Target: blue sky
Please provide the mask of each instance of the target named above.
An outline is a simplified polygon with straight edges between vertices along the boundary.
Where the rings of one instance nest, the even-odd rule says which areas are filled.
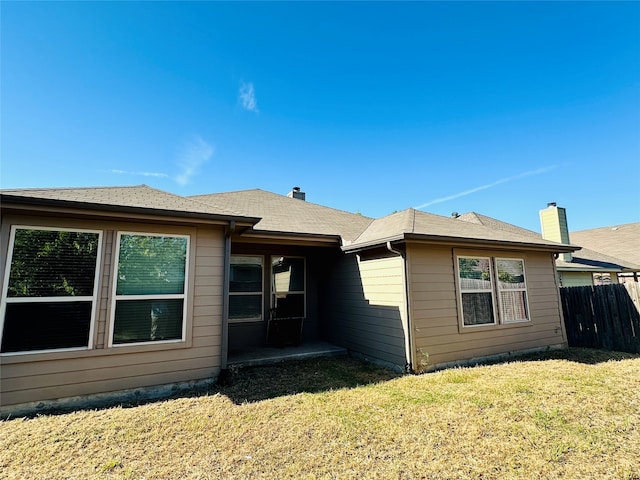
[[[539,231],[538,211],[552,200],[567,208],[570,230],[640,221],[640,2],[353,3],[89,2],[1,2],[1,187],[59,187],[145,184],[182,195],[258,188],[284,194],[299,185],[312,202],[376,217],[413,206],[440,215],[473,211]]]

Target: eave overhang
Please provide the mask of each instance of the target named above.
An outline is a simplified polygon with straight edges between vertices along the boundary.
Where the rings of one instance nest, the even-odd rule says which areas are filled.
[[[615,273],[630,272],[635,271],[621,268],[604,267],[584,266],[580,265],[576,265],[572,267],[566,266],[556,266],[556,271],[567,272],[608,272]]]
[[[341,243],[341,235],[332,235],[309,233],[274,231],[249,229],[241,234],[233,237],[233,242],[244,243],[282,244],[293,245],[319,246],[332,247],[340,247]]]
[[[222,214],[142,207],[71,201],[67,200],[47,199],[0,194],[0,207],[4,212],[16,211],[34,213],[61,214],[72,214],[78,216],[98,218],[111,217],[145,220],[145,221],[162,219],[164,221],[209,224],[227,224],[234,220],[238,226],[250,227],[259,222],[261,218]]]
[[[573,245],[555,244],[543,244],[531,242],[522,242],[469,238],[449,236],[429,235],[409,233],[403,233],[384,238],[352,245],[343,246],[342,249],[345,253],[355,253],[384,245],[388,242],[392,244],[404,243],[408,242],[421,244],[440,245],[455,245],[461,247],[506,248],[513,250],[529,250],[546,251],[552,253],[564,253],[578,251],[581,247]]]

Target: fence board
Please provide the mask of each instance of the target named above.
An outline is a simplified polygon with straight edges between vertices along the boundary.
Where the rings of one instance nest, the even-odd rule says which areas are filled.
[[[608,349],[636,353],[640,353],[640,312],[638,307],[640,296],[640,287],[630,283],[579,287],[565,287],[560,289],[562,305],[567,333],[567,339],[570,346]]]

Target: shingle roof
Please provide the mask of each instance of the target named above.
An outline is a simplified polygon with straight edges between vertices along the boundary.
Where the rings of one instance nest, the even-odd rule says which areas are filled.
[[[245,215],[262,218],[254,227],[254,231],[273,232],[279,232],[341,236],[346,243],[360,234],[373,219],[364,216],[323,206],[302,200],[292,198],[258,189],[212,194],[187,197],[209,205],[225,208],[233,209]]]
[[[478,241],[494,241],[500,243],[520,244],[544,247],[557,247],[559,251],[565,251],[572,250],[572,247],[545,240],[538,235],[532,235],[525,230],[514,226],[514,229],[504,228],[498,228],[473,221],[461,221],[455,218],[440,216],[412,209],[408,209],[373,221],[368,227],[348,248],[353,249],[390,240],[396,240],[404,238],[408,235],[422,236],[426,239],[434,239],[441,238]]]
[[[167,214],[194,214],[229,217],[241,217],[242,215],[232,209],[219,206],[208,205],[144,185],[130,186],[75,188],[12,189],[0,189],[0,195],[3,201],[18,201],[34,203],[62,205],[86,208],[97,207],[135,209],[150,211]]]
[[[557,267],[562,269],[579,270],[594,270],[615,271],[640,269],[636,263],[620,259],[589,248],[585,248],[581,242],[576,241],[574,233],[570,233],[570,237],[571,243],[582,247],[580,250],[572,254],[572,262],[566,262],[559,258],[556,262]],[[494,229],[507,231],[541,238],[541,234],[524,228],[473,212],[469,212],[459,216],[458,219],[468,222],[486,226]]]
[[[572,232],[569,235],[572,242],[581,245],[598,252],[629,262],[640,265],[640,222],[633,223]]]

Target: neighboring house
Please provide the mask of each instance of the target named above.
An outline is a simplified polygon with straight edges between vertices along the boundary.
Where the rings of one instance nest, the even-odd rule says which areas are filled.
[[[580,237],[571,232],[571,245],[580,244],[579,250],[573,253],[569,252],[559,253],[555,261],[560,287],[593,285],[600,282],[607,283],[615,283],[626,274],[632,277],[640,271],[640,266],[633,262],[619,259],[592,249],[583,247],[580,240],[576,241],[575,237]],[[569,245],[569,231],[567,225],[566,210],[551,203],[547,208],[540,211],[542,234],[504,222],[473,212],[457,215],[458,219],[495,229],[518,233],[535,238],[544,238]],[[640,232],[636,226],[640,224],[628,224],[624,237],[624,241],[631,245],[640,243]],[[637,256],[637,251],[627,257]]]
[[[560,255],[556,263],[560,280],[561,286],[580,286],[607,283],[618,283],[620,279],[627,277],[631,280],[637,281],[640,270],[640,223],[635,223],[614,227],[607,227],[570,233],[567,222],[566,210],[551,202],[546,208],[540,211],[542,236],[547,239],[567,244],[572,243],[582,247],[578,253],[564,253]]]
[[[0,309],[0,407],[3,414],[58,399],[101,395],[131,389],[212,381],[233,361],[233,356],[257,347],[326,340],[369,359],[407,372],[423,372],[455,363],[514,352],[566,346],[553,255],[574,251],[578,248],[517,231],[443,217],[409,209],[377,220],[307,202],[298,188],[287,197],[259,190],[182,197],[143,186],[133,187],[0,190],[2,206],[1,246],[2,298]]]
[[[621,263],[628,265],[636,265],[634,269],[628,268],[623,270],[617,274],[618,281],[639,281],[640,273],[640,222],[626,224],[579,231],[574,231],[570,234],[573,242],[583,247],[617,259],[621,259]],[[615,282],[615,278],[611,279]]]

